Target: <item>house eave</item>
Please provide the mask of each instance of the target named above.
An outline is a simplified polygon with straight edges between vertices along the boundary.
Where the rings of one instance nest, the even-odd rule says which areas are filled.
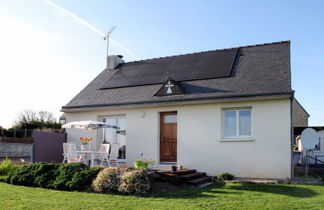
[[[306,110],[299,102],[295,97],[293,98],[296,102],[303,110],[308,116],[309,118],[310,116],[310,115]]]
[[[233,95],[227,96],[217,96],[201,97],[180,99],[168,98],[156,100],[144,101],[131,102],[123,103],[99,104],[84,105],[74,106],[63,106],[61,110],[63,112],[74,112],[91,111],[113,109],[131,108],[154,107],[159,106],[178,105],[201,104],[219,102],[232,102],[241,101],[260,100],[275,99],[292,98],[295,91],[287,91],[285,92],[278,92],[258,94]]]

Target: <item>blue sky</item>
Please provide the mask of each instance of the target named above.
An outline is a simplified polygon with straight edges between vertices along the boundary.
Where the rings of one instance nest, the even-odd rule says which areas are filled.
[[[190,53],[194,52],[286,40],[291,40],[292,87],[296,92],[295,96],[311,115],[310,125],[324,125],[324,100],[322,96],[324,72],[324,1],[248,1],[206,1],[173,1],[169,0],[159,1],[146,0],[128,1],[112,1],[94,0],[90,1],[72,0],[51,0],[56,4],[62,7],[86,21],[101,31],[106,32],[113,26],[117,26],[111,37],[125,47],[111,43],[110,54],[123,54],[126,61]],[[0,125],[7,127],[11,125],[13,120],[21,110],[28,108],[53,111],[58,119],[60,115],[59,109],[64,105],[87,84],[104,69],[106,48],[101,35],[75,18],[52,5],[50,2],[42,0],[0,0],[0,55],[4,62],[0,62],[2,99],[8,103],[1,103],[0,116]]]

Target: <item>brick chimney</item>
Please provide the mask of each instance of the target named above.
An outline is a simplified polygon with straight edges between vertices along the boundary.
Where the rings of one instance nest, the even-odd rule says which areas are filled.
[[[112,69],[110,70],[116,69],[116,67],[120,64],[125,63],[125,61],[121,58],[124,56],[120,55],[110,55],[112,56],[108,56],[107,59],[107,69]]]

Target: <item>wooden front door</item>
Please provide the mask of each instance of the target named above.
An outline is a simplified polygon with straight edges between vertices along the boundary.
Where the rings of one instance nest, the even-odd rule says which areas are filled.
[[[160,162],[176,162],[177,160],[177,112],[162,112],[164,113],[160,113]]]

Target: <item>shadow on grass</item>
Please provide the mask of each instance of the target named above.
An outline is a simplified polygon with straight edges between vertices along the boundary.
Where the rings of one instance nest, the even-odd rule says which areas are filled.
[[[282,185],[273,185],[253,184],[243,184],[241,185],[229,186],[230,189],[246,191],[262,192],[263,193],[277,194],[289,196],[299,198],[308,198],[313,197],[318,195],[318,193],[310,189],[304,188],[305,187],[296,186],[290,185],[292,186]]]
[[[204,198],[213,197],[217,197],[221,195],[232,194],[239,194],[237,195],[247,194],[250,192],[256,192],[273,194],[284,195],[292,197],[301,198],[308,198],[313,197],[319,195],[318,193],[310,189],[298,186],[280,185],[275,185],[253,184],[241,184],[243,185],[237,184],[233,185],[217,184],[213,184],[207,187],[199,188],[194,188],[176,192],[154,194],[150,196],[155,198],[178,199],[176,198],[185,199]]]
[[[179,198],[184,199],[201,198],[212,197],[216,197],[220,194],[242,194],[239,192],[231,192],[221,189],[226,185],[224,184],[213,184],[211,185],[206,187],[200,188],[193,188],[185,190],[174,192],[162,193],[158,193],[151,195],[151,197],[158,198],[175,199]]]

